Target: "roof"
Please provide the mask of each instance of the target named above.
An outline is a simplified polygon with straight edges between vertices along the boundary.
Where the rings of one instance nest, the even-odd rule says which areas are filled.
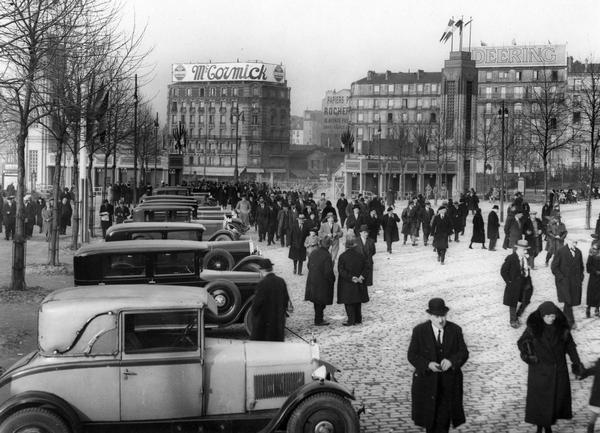
[[[401,84],[424,83],[441,83],[442,79],[442,72],[428,72],[420,71],[412,73],[398,72],[392,72],[378,73],[370,71],[367,77],[362,78],[352,84]]]
[[[213,298],[204,288],[199,287],[160,285],[152,285],[108,285],[67,288],[53,292],[47,296],[40,304],[38,326],[39,345],[42,350],[47,352],[57,349],[64,350],[74,341],[77,334],[93,318],[107,312],[117,313],[123,310],[143,309],[148,310],[156,309],[207,308],[217,315],[217,307]]]
[[[78,257],[103,253],[116,253],[120,252],[126,254],[126,253],[143,251],[144,252],[159,252],[167,250],[172,251],[180,251],[194,249],[206,249],[206,243],[202,242],[185,240],[176,240],[161,239],[157,240],[131,240],[115,242],[101,242],[82,246],[73,256]],[[135,223],[129,223],[128,226]]]
[[[181,222],[131,222],[126,224],[116,224],[110,227],[106,232],[109,233],[122,231],[143,230],[200,230],[204,231],[205,227],[201,224],[197,223]]]

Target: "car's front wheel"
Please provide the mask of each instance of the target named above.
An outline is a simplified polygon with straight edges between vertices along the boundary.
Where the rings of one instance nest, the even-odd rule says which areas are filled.
[[[228,251],[221,249],[214,249],[206,254],[203,259],[203,268],[206,269],[224,271],[229,270],[233,267],[235,262],[233,256]]]
[[[359,433],[360,428],[357,414],[347,399],[339,395],[331,393],[319,393],[308,398],[298,405],[290,417],[287,427],[287,433]]]
[[[0,433],[69,433],[70,431],[66,423],[58,416],[52,412],[46,409],[35,407],[20,410],[7,417],[0,425]]]

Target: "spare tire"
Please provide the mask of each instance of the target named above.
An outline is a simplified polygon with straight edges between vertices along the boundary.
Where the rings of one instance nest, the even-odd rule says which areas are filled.
[[[233,237],[232,236],[227,234],[221,233],[214,237],[215,238],[210,240],[213,241],[232,241],[233,239]]]
[[[252,305],[249,305],[245,313],[244,318],[244,323],[245,329],[249,337],[251,334],[253,324],[252,309]]]
[[[237,315],[242,306],[242,298],[238,287],[233,282],[226,280],[218,280],[210,282],[208,285],[204,286],[208,293],[212,295],[218,307],[218,313],[216,316],[211,312],[207,312],[207,318],[210,323],[224,324],[232,321]]]
[[[231,270],[235,262],[233,256],[227,251],[223,249],[213,249],[206,254],[203,259],[203,269],[206,269],[222,271]]]

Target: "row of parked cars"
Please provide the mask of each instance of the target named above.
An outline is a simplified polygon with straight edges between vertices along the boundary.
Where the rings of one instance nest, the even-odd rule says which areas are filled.
[[[213,338],[209,329],[243,323],[248,331],[251,326],[250,309],[256,285],[262,277],[263,259],[251,240],[243,239],[245,228],[234,216],[216,207],[209,208],[202,199],[170,190],[168,194],[147,197],[133,212],[133,221],[111,227],[107,232],[106,241],[82,247],[74,256],[74,287],[53,292],[40,304],[38,322],[38,350],[27,355],[0,376],[0,433],[151,432],[273,432],[304,433],[359,432],[359,413],[353,405],[354,393],[336,381],[334,367],[320,359],[317,343],[266,342]],[[233,234],[218,239],[206,236],[213,221],[219,221],[222,229]]]

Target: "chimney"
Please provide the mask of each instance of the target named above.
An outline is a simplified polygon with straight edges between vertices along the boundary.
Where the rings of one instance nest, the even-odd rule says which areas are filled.
[[[424,70],[420,69],[418,69],[417,72],[417,81],[419,81],[421,79],[424,74]]]
[[[585,73],[589,72],[589,67],[588,58],[585,58],[585,67],[584,72],[587,72]]]
[[[386,81],[389,81],[391,77],[391,73],[392,74],[390,70],[386,70],[385,77]]]
[[[372,81],[373,80],[375,75],[375,71],[368,71],[367,78],[368,81]]]

